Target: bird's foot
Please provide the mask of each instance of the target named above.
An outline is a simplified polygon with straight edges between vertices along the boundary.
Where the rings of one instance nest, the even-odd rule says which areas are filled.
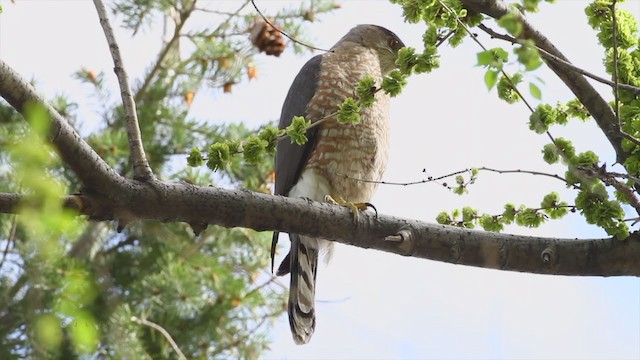
[[[359,218],[359,212],[371,208],[375,211],[377,216],[377,209],[371,203],[365,202],[352,202],[346,201],[343,197],[338,195],[335,198],[330,195],[326,195],[324,199],[326,202],[331,203],[335,205],[344,206],[350,209],[353,215],[354,222],[358,222]]]

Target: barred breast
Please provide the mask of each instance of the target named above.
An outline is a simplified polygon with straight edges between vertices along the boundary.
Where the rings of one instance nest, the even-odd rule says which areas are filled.
[[[333,116],[319,125],[317,142],[307,164],[307,169],[313,169],[327,178],[332,197],[342,196],[348,202],[366,202],[370,200],[377,184],[361,182],[354,179],[380,180],[387,164],[388,152],[388,134],[389,100],[386,94],[379,91],[376,95],[377,100],[374,105],[361,113],[361,123],[354,125],[339,124]],[[307,117],[314,121],[336,112],[340,104],[348,97],[355,97],[355,89],[360,79],[368,75],[372,76],[380,83],[382,76],[378,58],[374,50],[358,46],[349,46],[347,51],[337,47],[333,53],[324,54],[322,62],[317,91],[307,107]],[[360,66],[340,66],[349,62],[356,62]]]

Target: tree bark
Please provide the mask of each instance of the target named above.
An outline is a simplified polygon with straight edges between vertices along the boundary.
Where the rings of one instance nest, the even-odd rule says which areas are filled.
[[[137,220],[179,221],[194,224],[215,224],[227,227],[248,227],[259,231],[273,230],[323,238],[350,245],[384,251],[402,255],[458,264],[513,271],[547,274],[612,276],[617,275],[640,275],[640,262],[636,261],[640,250],[640,236],[635,234],[623,241],[612,238],[594,239],[561,239],[510,235],[471,230],[364,212],[356,220],[347,208],[308,200],[263,194],[243,189],[229,190],[216,187],[201,187],[183,183],[141,182],[126,179],[124,187],[114,187],[109,194],[75,195],[66,203],[91,218],[101,220],[116,219],[122,226]],[[5,212],[15,210],[16,195],[0,193],[0,208]],[[9,207],[6,201],[14,201]]]

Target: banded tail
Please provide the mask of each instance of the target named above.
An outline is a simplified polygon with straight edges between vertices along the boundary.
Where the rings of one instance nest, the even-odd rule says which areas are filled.
[[[291,249],[289,255],[288,269],[285,268],[286,258],[278,270],[278,275],[287,270],[291,270],[291,275],[288,308],[289,322],[293,337],[296,344],[307,344],[314,332],[316,320],[314,304],[316,279],[318,259],[318,244],[316,239],[306,239],[296,235],[290,235],[291,241]]]

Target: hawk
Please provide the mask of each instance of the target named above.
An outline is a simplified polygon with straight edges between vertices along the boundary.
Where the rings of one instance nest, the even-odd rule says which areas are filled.
[[[322,202],[328,197],[355,203],[365,203],[370,200],[376,187],[375,183],[357,181],[353,179],[380,180],[386,166],[388,149],[389,97],[381,91],[376,93],[376,103],[361,112],[361,122],[355,125],[339,124],[333,115],[346,98],[355,96],[355,89],[362,77],[371,76],[380,84],[383,77],[395,68],[398,52],[405,44],[392,32],[377,25],[358,25],[352,29],[325,54],[315,56],[304,65],[294,80],[283,105],[279,127],[284,128],[290,125],[294,116],[303,116],[313,122],[328,116],[329,118],[307,132],[308,142],[303,145],[298,145],[289,141],[279,141],[276,151],[275,176],[275,194],[293,197],[303,197]],[[277,271],[277,276],[291,273],[288,306],[289,321],[294,341],[298,344],[305,344],[310,340],[315,328],[314,296],[318,257],[321,252],[329,258],[333,242],[289,233],[291,244],[290,250]],[[278,235],[275,231],[272,246],[272,260]]]

